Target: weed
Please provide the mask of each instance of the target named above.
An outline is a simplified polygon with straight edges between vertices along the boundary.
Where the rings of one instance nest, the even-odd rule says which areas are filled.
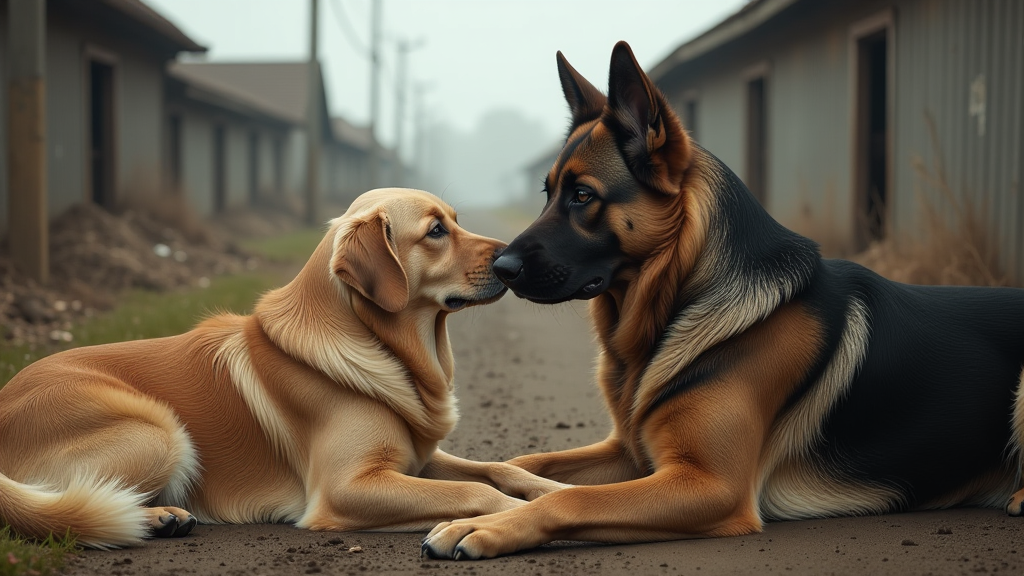
[[[913,168],[918,177],[919,186],[915,191],[921,217],[915,234],[891,234],[889,238],[872,244],[854,260],[893,280],[914,284],[1000,286],[1010,284],[1001,267],[1001,245],[999,235],[992,231],[986,215],[989,211],[989,198],[983,193],[957,193],[950,184],[938,140],[934,119],[927,111],[925,115],[935,153],[934,166],[928,166],[920,156],[913,159]]]
[[[68,533],[61,537],[51,536],[41,541],[28,540],[13,533],[6,525],[0,528],[0,576],[43,576],[58,571],[64,566],[67,555],[78,550],[74,537]]]

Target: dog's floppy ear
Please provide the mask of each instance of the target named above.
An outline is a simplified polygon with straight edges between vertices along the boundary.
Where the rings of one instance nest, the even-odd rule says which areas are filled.
[[[570,65],[562,53],[558,51],[556,56],[559,76],[564,94],[570,109],[572,120],[572,129],[588,121],[597,119],[600,115],[607,100],[604,95]]]
[[[397,312],[405,308],[409,299],[408,279],[396,252],[387,213],[382,209],[370,215],[355,218],[350,227],[339,231],[335,242],[331,264],[333,272],[344,282],[388,312]]]
[[[634,176],[649,187],[666,194],[678,194],[683,175],[690,162],[690,143],[680,121],[663,96],[639,65],[627,43],[620,41],[613,49],[609,74],[608,123],[616,133],[624,156]]]

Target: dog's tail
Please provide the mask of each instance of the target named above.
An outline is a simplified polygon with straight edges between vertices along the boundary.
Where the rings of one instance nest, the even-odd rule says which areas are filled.
[[[73,478],[66,486],[59,488],[19,483],[0,473],[0,522],[7,522],[15,532],[27,537],[45,539],[51,534],[60,537],[68,533],[75,537],[80,545],[102,549],[138,545],[148,533],[147,521],[142,506],[150,495],[124,488],[116,481],[84,477]]]

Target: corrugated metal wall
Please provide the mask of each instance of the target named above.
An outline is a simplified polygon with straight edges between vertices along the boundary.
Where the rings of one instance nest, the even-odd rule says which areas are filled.
[[[891,180],[896,191],[890,196],[889,220],[895,234],[915,234],[921,210],[916,192],[925,188],[914,166],[918,158],[934,170],[938,159],[925,116],[932,115],[951,189],[987,201],[988,220],[1002,241],[1006,272],[1024,282],[1024,210],[1020,178],[1024,155],[1024,3],[1019,0],[906,0],[868,2],[804,2],[733,44],[667,74],[658,81],[678,111],[696,94],[698,141],[730,166],[741,178],[745,176],[746,81],[753,68],[767,70],[768,144],[767,206],[774,216],[788,226],[815,237],[835,253],[854,248],[853,159],[851,45],[851,27],[887,9],[892,10],[895,32]],[[971,85],[984,85],[984,132],[979,134],[979,114],[970,115]]]
[[[781,23],[753,32],[737,44],[723,48],[684,71],[668,74],[659,82],[677,111],[682,111],[687,100],[696,98],[697,140],[743,178],[749,173],[746,164],[747,82],[758,75],[765,78],[767,117],[767,169],[766,208],[783,224],[819,240],[830,253],[847,253],[853,248],[855,219],[852,212],[852,142],[850,120],[850,96],[848,24],[885,8],[882,2],[863,2],[853,6],[813,4],[800,6],[800,10],[783,16]]]
[[[1018,0],[921,0],[899,4],[896,25],[896,133],[895,182],[898,196],[892,208],[895,230],[913,231],[919,220],[920,206],[914,190],[922,190],[935,197],[937,190],[923,185],[912,164],[918,156],[933,173],[942,162],[954,194],[967,194],[986,206],[992,233],[1000,237],[1006,273],[1024,281],[1024,203],[1020,198],[1024,111],[1024,4]],[[984,86],[984,121],[977,106],[971,115],[971,88]],[[925,115],[933,117],[937,138],[933,139]]]

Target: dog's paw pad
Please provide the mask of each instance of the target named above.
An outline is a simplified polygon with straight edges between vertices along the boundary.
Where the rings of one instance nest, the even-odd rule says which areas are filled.
[[[177,516],[173,514],[164,514],[156,518],[156,522],[150,526],[151,535],[155,537],[164,538],[173,536],[179,527],[179,520]]]
[[[189,534],[198,523],[198,519],[186,510],[179,508],[167,506],[168,507],[156,507],[144,509],[148,519],[149,532],[152,537],[166,538],[171,537],[183,537]]]

